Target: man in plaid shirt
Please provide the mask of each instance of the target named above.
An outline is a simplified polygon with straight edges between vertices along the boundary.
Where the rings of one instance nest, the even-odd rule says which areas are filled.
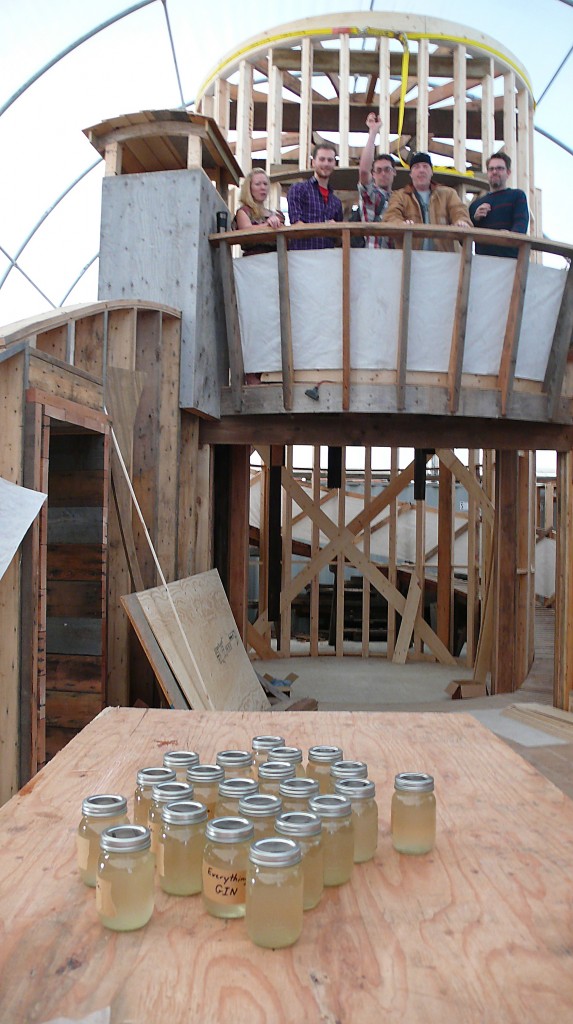
[[[376,138],[381,124],[381,117],[374,112],[370,112],[366,120],[369,136],[360,158],[358,191],[361,220],[368,223],[380,222],[390,197],[396,172],[394,157],[389,154],[374,155]],[[388,240],[381,236],[366,236],[365,241],[366,247],[379,248],[388,248]]]
[[[333,144],[326,142],[314,146],[311,163],[314,173],[309,179],[295,184],[290,188],[287,198],[290,224],[334,223],[343,221],[343,213],[341,201],[335,194],[330,183],[330,178],[336,163],[336,150]],[[334,238],[312,237],[289,242],[290,250],[314,250],[334,247]]]

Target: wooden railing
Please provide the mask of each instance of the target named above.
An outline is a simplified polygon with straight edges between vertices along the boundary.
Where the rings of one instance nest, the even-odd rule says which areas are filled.
[[[408,412],[408,372],[407,367],[413,249],[420,248],[424,238],[458,243],[461,249],[446,387],[442,389],[443,401],[432,409],[443,414],[481,415],[475,401],[465,408],[462,399],[462,374],[474,243],[518,249],[499,368],[490,388],[495,400],[487,415],[515,417],[515,372],[529,269],[533,253],[563,257],[570,264],[573,246],[515,233],[470,228],[353,223],[332,225],[308,225],[256,231],[256,243],[276,243],[277,248],[282,376],[282,409],[276,411],[296,411],[291,306],[292,298],[289,286],[289,241],[319,236],[333,239],[342,252],[342,369],[340,393],[340,410],[351,410],[352,369],[350,340],[351,306],[350,296],[351,240],[353,236],[380,235],[392,240],[393,246],[403,251],[397,353],[390,407],[376,411]],[[539,381],[531,390],[536,396],[535,402],[523,402],[522,415],[517,410],[517,418],[572,422],[568,404],[561,401],[567,361],[573,330],[573,272],[570,265],[548,356],[543,382]],[[244,367],[231,246],[255,241],[253,231],[238,231],[211,235],[209,240],[220,252],[229,352],[231,401],[233,412],[245,410]],[[380,390],[381,401],[388,402],[388,387]],[[255,400],[249,396],[249,410],[254,411]]]

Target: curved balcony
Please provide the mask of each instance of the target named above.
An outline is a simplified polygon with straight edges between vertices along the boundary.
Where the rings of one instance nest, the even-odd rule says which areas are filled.
[[[256,241],[276,241],[277,251],[233,261],[230,247],[254,239],[250,231],[210,235],[211,245],[219,247],[225,300],[231,386],[222,390],[222,415],[377,413],[488,420],[570,426],[573,422],[573,380],[567,366],[573,322],[573,275],[567,266],[573,247],[515,233],[446,227],[347,223],[290,227],[256,234]],[[335,239],[335,248],[315,251],[288,251],[289,240],[319,235]],[[518,259],[474,255],[475,242],[518,248]],[[381,235],[392,240],[394,249],[352,248],[350,239],[354,236]],[[430,237],[454,244],[456,252],[420,251],[423,239]],[[563,267],[544,266],[537,262],[543,253],[565,258]],[[244,373],[261,373],[261,383],[252,387],[243,385]]]

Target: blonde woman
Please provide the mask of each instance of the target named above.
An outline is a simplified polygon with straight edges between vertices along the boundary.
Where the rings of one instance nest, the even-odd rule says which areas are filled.
[[[281,212],[268,209],[265,204],[269,192],[270,182],[265,172],[258,167],[249,172],[243,181],[239,195],[240,206],[237,210],[232,226],[236,230],[260,230],[267,227],[276,229],[284,225],[285,219]],[[241,243],[244,256],[276,251],[276,244],[271,241],[259,243]]]

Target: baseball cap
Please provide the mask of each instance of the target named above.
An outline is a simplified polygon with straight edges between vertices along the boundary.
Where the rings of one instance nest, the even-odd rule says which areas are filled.
[[[414,154],[410,160],[410,167],[418,163],[428,163],[432,168],[432,161],[429,153],[419,152]]]

